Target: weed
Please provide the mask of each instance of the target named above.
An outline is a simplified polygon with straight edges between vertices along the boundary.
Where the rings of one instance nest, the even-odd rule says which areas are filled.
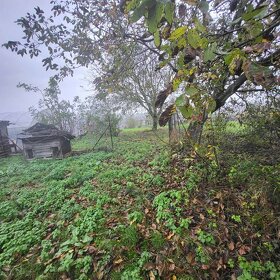
[[[240,215],[232,215],[231,218],[232,220],[238,223],[241,223],[241,219]]]
[[[204,232],[204,231],[200,229],[197,231],[198,239],[202,244],[209,245],[215,245],[215,241],[213,235],[209,233]]]
[[[205,251],[203,247],[204,246],[199,245],[198,246],[195,250],[195,255],[196,253],[195,257],[196,261],[201,263],[202,264],[208,264],[209,262],[209,257]]]
[[[138,236],[137,228],[133,225],[131,225],[127,227],[123,226],[120,227],[121,231],[121,243],[125,246],[129,246],[127,247],[133,248],[135,247],[139,239],[139,234]]]
[[[128,218],[131,223],[141,223],[144,217],[144,214],[143,213],[138,211],[135,211],[131,213],[128,216]]]
[[[163,247],[166,243],[164,236],[159,232],[157,230],[155,233],[154,231],[151,237],[151,243],[153,247],[157,250],[159,250],[163,248]]]
[[[186,191],[181,191],[170,190],[172,191],[163,192],[156,196],[154,200],[153,205],[156,209],[156,217],[158,222],[164,222],[165,226],[171,230],[178,233],[181,231],[180,224],[184,227],[186,226],[186,221],[183,221],[181,216],[182,210],[182,206],[188,204],[188,196]]]
[[[256,278],[259,277],[269,276],[270,278],[271,279],[275,280],[280,279],[280,273],[275,264],[269,261],[264,263],[262,263],[258,261],[248,261],[243,257],[239,257],[238,262],[239,267],[242,271],[241,275],[236,279],[241,280],[247,280],[264,279],[262,278]]]

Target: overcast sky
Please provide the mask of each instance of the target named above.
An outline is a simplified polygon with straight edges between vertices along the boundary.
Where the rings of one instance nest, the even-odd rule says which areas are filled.
[[[42,57],[39,57],[31,59],[28,57],[21,57],[3,47],[0,47],[0,113],[8,112],[27,111],[30,106],[36,105],[40,97],[39,94],[25,92],[23,89],[15,87],[19,82],[23,82],[37,86],[42,89],[47,88],[48,79],[53,74],[49,71],[45,71],[41,64]],[[28,12],[33,12],[34,7],[38,6],[42,8],[48,7],[49,0],[0,0],[0,45],[10,40],[15,41],[20,40],[23,35],[21,28],[15,24],[15,20],[23,16]],[[84,97],[90,93],[82,88],[87,88],[87,83],[85,80],[87,69],[81,69],[72,77],[67,78],[61,83],[60,88],[62,93],[61,98],[69,100],[72,100],[74,96]]]

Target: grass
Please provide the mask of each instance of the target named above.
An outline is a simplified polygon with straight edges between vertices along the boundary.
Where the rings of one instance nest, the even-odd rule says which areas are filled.
[[[211,279],[213,275],[219,279],[227,279],[233,274],[239,279],[279,279],[277,244],[277,217],[260,186],[267,188],[275,187],[277,182],[276,178],[279,174],[276,166],[260,165],[252,160],[243,161],[239,158],[229,163],[224,171],[194,160],[188,169],[184,156],[172,156],[169,149],[159,138],[166,140],[168,131],[160,129],[158,137],[151,131],[130,129],[122,132],[120,136],[114,139],[114,151],[97,150],[60,160],[40,160],[26,161],[20,156],[0,160],[0,279],[136,279]],[[96,139],[89,136],[73,141],[74,150],[90,150]],[[108,145],[103,141],[99,147]]]

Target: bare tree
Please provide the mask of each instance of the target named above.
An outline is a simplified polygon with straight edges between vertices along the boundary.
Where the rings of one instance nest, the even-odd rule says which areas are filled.
[[[156,71],[158,63],[155,54],[142,48],[138,45],[133,44],[129,46],[123,46],[123,48],[104,64],[111,66],[102,66],[105,70],[102,74],[97,77],[94,82],[101,95],[110,92],[116,94],[118,97],[119,102],[126,104],[133,107],[142,107],[152,119],[152,129],[157,130],[159,117],[163,109],[155,107],[158,93],[164,89],[171,79],[171,71]],[[140,52],[142,56],[138,56]]]

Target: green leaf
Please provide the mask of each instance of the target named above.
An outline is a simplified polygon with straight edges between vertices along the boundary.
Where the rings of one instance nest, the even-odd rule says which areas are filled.
[[[215,42],[212,44],[205,50],[203,58],[204,62],[206,62],[214,60],[214,59],[216,56],[217,55],[213,52],[215,52],[217,48],[217,43]]]
[[[208,101],[207,108],[207,113],[210,113],[214,111],[216,107],[216,101],[212,98],[211,97]]]
[[[161,43],[161,40],[159,30],[155,30],[157,31],[154,33],[154,41],[155,45],[157,48],[160,47]]]
[[[206,31],[206,27],[203,25],[201,23],[198,18],[195,18],[195,21],[194,21],[196,29],[201,32],[205,32]]]
[[[179,49],[185,48],[187,44],[186,38],[182,37],[178,40],[178,41],[177,45]]]
[[[152,8],[155,4],[154,0],[142,0],[142,1],[139,6],[134,9],[134,13],[132,14],[131,19],[130,17],[131,22],[135,22],[139,20],[141,17],[145,15],[146,10]],[[133,8],[131,8],[134,7],[138,4],[136,3],[134,3],[134,5],[131,7],[129,7],[133,10]],[[140,1],[137,2],[139,3]]]
[[[144,17],[145,10],[145,6],[143,2],[140,6],[135,9],[130,19],[131,22],[134,23],[132,22],[137,22],[143,15]]]
[[[188,42],[192,47],[196,49],[197,48],[201,45],[201,39],[199,35],[195,29],[191,29],[187,34],[187,38]]]
[[[179,109],[184,118],[188,119],[189,118],[193,115],[193,108],[189,105],[187,106],[180,106]]]
[[[178,57],[177,62],[178,69],[179,68],[183,68],[185,64],[184,60],[185,54],[182,52],[181,52]]]
[[[163,15],[164,9],[164,4],[162,3],[157,3],[156,6],[156,19],[157,23],[160,23],[161,20]]]
[[[133,0],[125,3],[126,7],[126,11],[128,12],[135,9],[137,7],[137,3],[138,5],[140,1],[138,0]]]
[[[148,18],[146,20],[149,32],[154,33],[156,32],[157,28],[157,23],[155,15],[155,9],[150,9],[152,10],[149,10],[148,14]]]
[[[172,82],[172,87],[173,91],[176,91],[180,85],[182,81],[180,78],[174,78]]]
[[[244,56],[244,52],[243,52],[239,49],[235,49],[233,50],[224,57],[225,64],[229,66],[234,59],[237,58],[243,58]]]
[[[185,89],[185,91],[186,93],[190,95],[194,95],[194,94],[198,93],[198,89],[196,87],[192,86],[188,87]]]
[[[169,40],[173,41],[179,38],[183,35],[184,35],[187,29],[187,26],[184,26],[180,27],[174,30],[171,34],[169,38]]]
[[[201,38],[200,43],[202,49],[206,49],[208,45],[208,41],[209,42],[207,38],[206,37],[202,37],[204,38]]]
[[[249,38],[252,39],[259,35],[262,31],[263,30],[263,26],[261,22],[257,21],[258,22],[253,22],[255,23],[249,26],[251,27],[248,27]]]
[[[269,6],[266,5],[262,6],[256,9],[251,11],[252,10],[250,10],[242,15],[242,18],[246,21],[248,21],[254,18],[260,18],[265,15],[268,9],[268,7]]]
[[[173,21],[174,13],[175,6],[174,3],[168,2],[167,4],[166,2],[165,9],[165,17],[168,23],[171,25]]]
[[[148,29],[151,33],[155,33],[157,29],[158,25],[159,24],[161,20],[163,15],[164,5],[161,3],[156,3],[156,4],[149,8],[147,21]]]
[[[175,102],[176,106],[184,106],[186,102],[185,98],[186,96],[187,95],[183,94],[181,95],[177,98]]]

